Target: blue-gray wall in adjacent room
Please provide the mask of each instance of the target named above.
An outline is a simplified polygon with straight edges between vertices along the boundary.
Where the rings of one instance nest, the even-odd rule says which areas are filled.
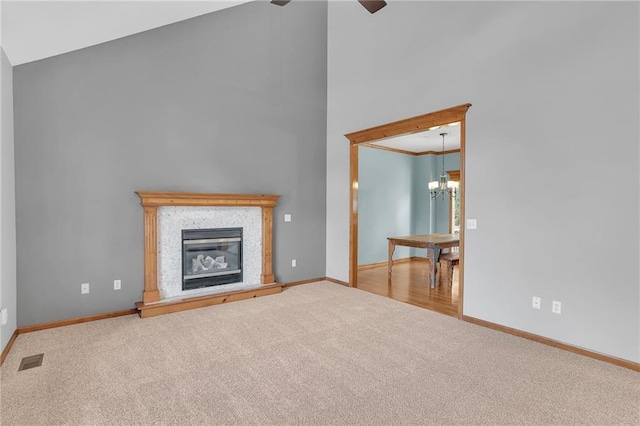
[[[431,210],[430,194],[428,188],[428,183],[436,178],[436,173],[435,166],[438,156],[427,154],[413,157],[413,176],[412,180],[413,212],[414,222],[413,220],[412,234],[415,235],[431,233],[434,226],[430,223],[435,215],[432,215]],[[414,255],[420,255],[421,250],[414,250]]]
[[[412,219],[412,190],[413,156],[369,147],[360,147],[358,157],[358,264],[368,264],[386,260],[388,255],[387,237],[410,235]],[[409,257],[410,253],[409,247],[397,247],[394,254],[394,259]]]
[[[74,52],[14,67],[15,138],[16,142],[18,325],[22,326],[131,308],[143,295],[143,212],[135,190],[281,194],[274,216],[274,271],[278,282],[291,282],[325,276],[327,2],[294,2],[286,8],[273,7],[267,2],[253,2]],[[90,282],[91,293],[80,295],[80,283]],[[122,291],[113,291],[113,279],[122,279]],[[292,213],[292,223],[283,223],[283,213]],[[290,268],[295,257],[298,268]]]

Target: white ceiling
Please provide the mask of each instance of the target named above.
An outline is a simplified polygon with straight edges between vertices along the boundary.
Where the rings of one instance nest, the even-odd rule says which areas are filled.
[[[245,3],[251,0],[237,1],[218,0],[196,1],[124,1],[120,0],[100,1],[93,0],[75,1],[41,1],[21,0],[7,1],[3,0],[1,4],[2,16],[2,47],[13,66],[22,64],[102,43],[169,24]]]
[[[371,143],[371,145],[376,145],[414,153],[422,153],[431,151],[440,152],[443,150],[443,138],[440,133],[447,133],[444,137],[444,151],[456,150],[460,148],[460,128],[459,121],[448,125],[442,126],[423,132],[400,136]]]

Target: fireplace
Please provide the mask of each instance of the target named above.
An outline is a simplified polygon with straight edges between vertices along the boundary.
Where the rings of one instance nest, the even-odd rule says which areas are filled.
[[[144,286],[142,301],[135,303],[140,316],[144,318],[267,295],[281,293],[282,285],[275,282],[273,267],[273,211],[280,195],[254,194],[229,194],[137,191],[144,211]],[[182,285],[184,281],[182,230],[198,230],[234,227],[243,228],[241,256],[242,282],[184,291]]]
[[[242,265],[242,238],[243,228],[216,228],[212,229],[194,229],[182,230],[182,291],[219,285],[242,282],[243,278]]]

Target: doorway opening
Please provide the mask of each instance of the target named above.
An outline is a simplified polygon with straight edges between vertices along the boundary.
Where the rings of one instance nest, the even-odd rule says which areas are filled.
[[[460,129],[460,156],[459,179],[460,185],[458,205],[458,224],[464,223],[465,163],[465,154],[466,112],[472,104],[464,104],[458,106],[402,120],[351,133],[345,135],[350,141],[350,237],[349,264],[349,282],[351,287],[358,287],[358,186],[359,178],[358,174],[359,148],[399,136],[424,132],[453,123],[459,123]],[[459,250],[460,254],[458,288],[458,298],[457,311],[453,316],[462,318],[463,273],[464,263],[464,227],[459,225]]]

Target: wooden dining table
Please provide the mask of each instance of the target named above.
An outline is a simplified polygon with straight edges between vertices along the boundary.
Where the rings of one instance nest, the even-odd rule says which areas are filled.
[[[436,267],[437,255],[440,249],[459,247],[459,234],[452,234],[435,233],[428,234],[398,237],[388,237],[388,276],[391,280],[393,263],[393,255],[396,246],[405,246],[426,249],[430,265],[430,287],[435,289],[436,279]]]

